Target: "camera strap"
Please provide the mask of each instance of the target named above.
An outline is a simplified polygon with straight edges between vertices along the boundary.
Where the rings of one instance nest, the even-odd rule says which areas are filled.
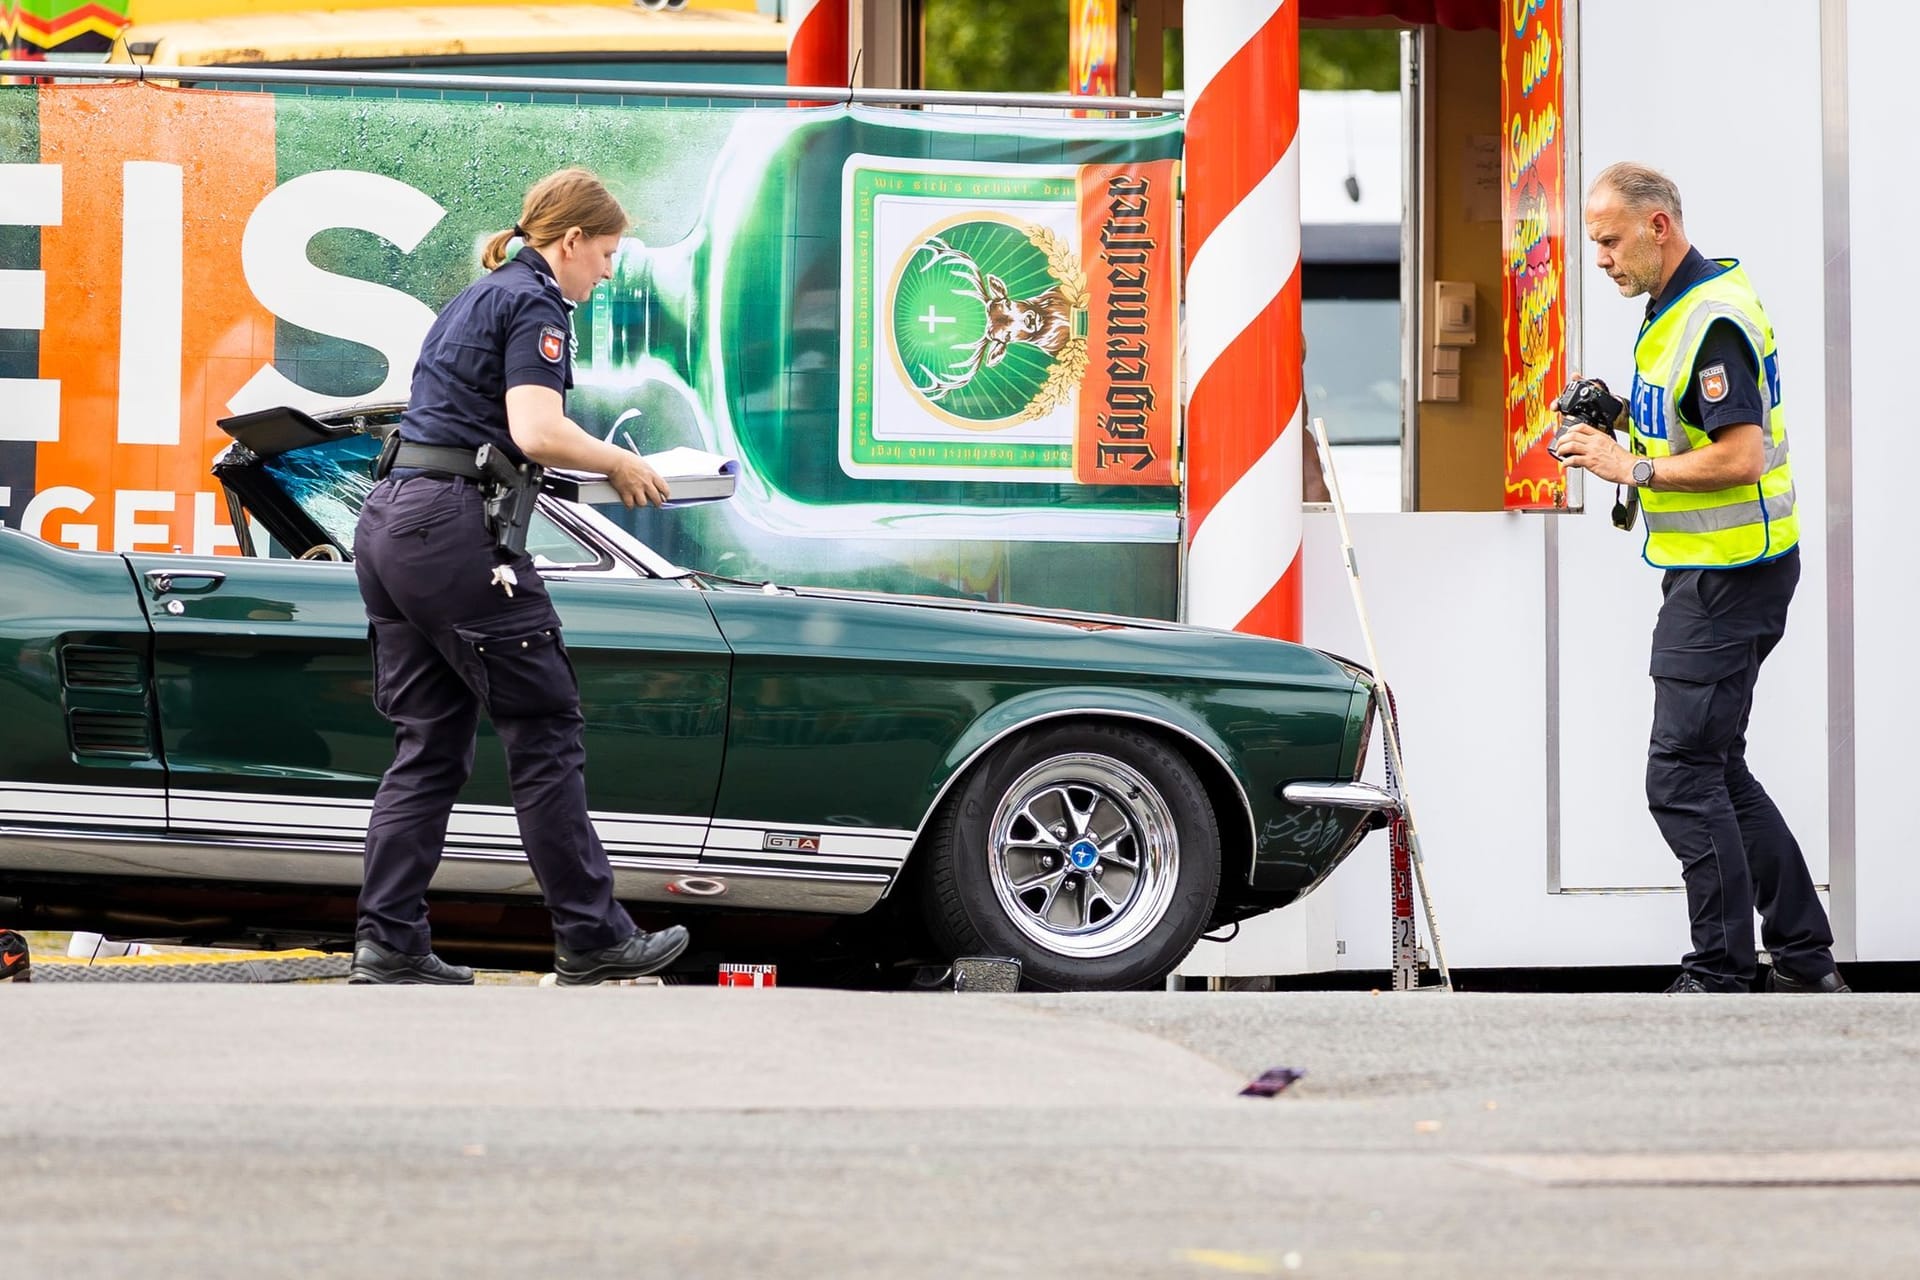
[[[1636,521],[1639,509],[1639,492],[1637,486],[1627,485],[1616,485],[1616,500],[1610,513],[1613,526],[1622,531],[1631,531]]]

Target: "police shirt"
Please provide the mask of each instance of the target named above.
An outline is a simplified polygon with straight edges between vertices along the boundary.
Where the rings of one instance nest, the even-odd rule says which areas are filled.
[[[1722,319],[1711,322],[1697,352],[1686,386],[1676,399],[1681,416],[1712,435],[1729,426],[1743,424],[1767,425],[1767,412],[1758,388],[1760,362],[1744,334],[1732,321]],[[1647,324],[1695,285],[1723,273],[1726,269],[1691,247],[1659,296],[1649,302],[1646,315]],[[1714,390],[1720,392],[1717,399],[1707,397]]]
[[[563,394],[573,385],[570,317],[571,303],[564,298],[549,264],[533,249],[522,246],[518,254],[458,294],[439,315],[425,337],[412,377],[410,399],[401,423],[402,439],[419,444],[477,449],[482,444],[502,445],[513,462],[525,461],[509,433],[504,393],[513,386],[539,385]]]

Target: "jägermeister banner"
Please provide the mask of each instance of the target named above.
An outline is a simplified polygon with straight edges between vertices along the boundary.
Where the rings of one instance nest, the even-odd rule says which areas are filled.
[[[0,341],[0,520],[56,542],[99,549],[220,551],[234,544],[207,465],[226,440],[214,424],[226,415],[284,402],[312,410],[405,398],[419,342],[436,311],[479,274],[479,245],[514,218],[530,182],[568,163],[597,169],[638,219],[610,280],[573,315],[577,382],[568,411],[588,432],[653,450],[686,443],[739,458],[742,482],[733,501],[671,511],[609,512],[671,559],[732,574],[1172,615],[1178,542],[1177,123],[1008,119],[840,108],[744,110],[273,96],[120,85],[0,88],[0,274],[6,341]]]

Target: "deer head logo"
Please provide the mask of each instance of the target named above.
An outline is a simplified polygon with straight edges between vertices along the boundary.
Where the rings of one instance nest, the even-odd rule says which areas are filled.
[[[952,293],[981,303],[986,318],[982,332],[972,343],[954,343],[957,356],[942,369],[921,362],[914,371],[913,384],[930,402],[937,402],[971,384],[978,374],[999,364],[1015,344],[1029,344],[1057,361],[1075,341],[1073,326],[1074,303],[1070,292],[1058,283],[1030,298],[1013,297],[1003,278],[982,268],[972,255],[933,235],[916,247],[910,268],[922,273],[944,271],[953,278]]]

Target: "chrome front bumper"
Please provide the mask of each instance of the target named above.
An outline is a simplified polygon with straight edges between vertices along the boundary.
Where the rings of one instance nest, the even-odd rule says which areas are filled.
[[[1374,784],[1355,781],[1351,782],[1297,782],[1286,784],[1282,790],[1282,796],[1288,802],[1296,805],[1369,810],[1382,812],[1397,809],[1400,801],[1392,793]]]

